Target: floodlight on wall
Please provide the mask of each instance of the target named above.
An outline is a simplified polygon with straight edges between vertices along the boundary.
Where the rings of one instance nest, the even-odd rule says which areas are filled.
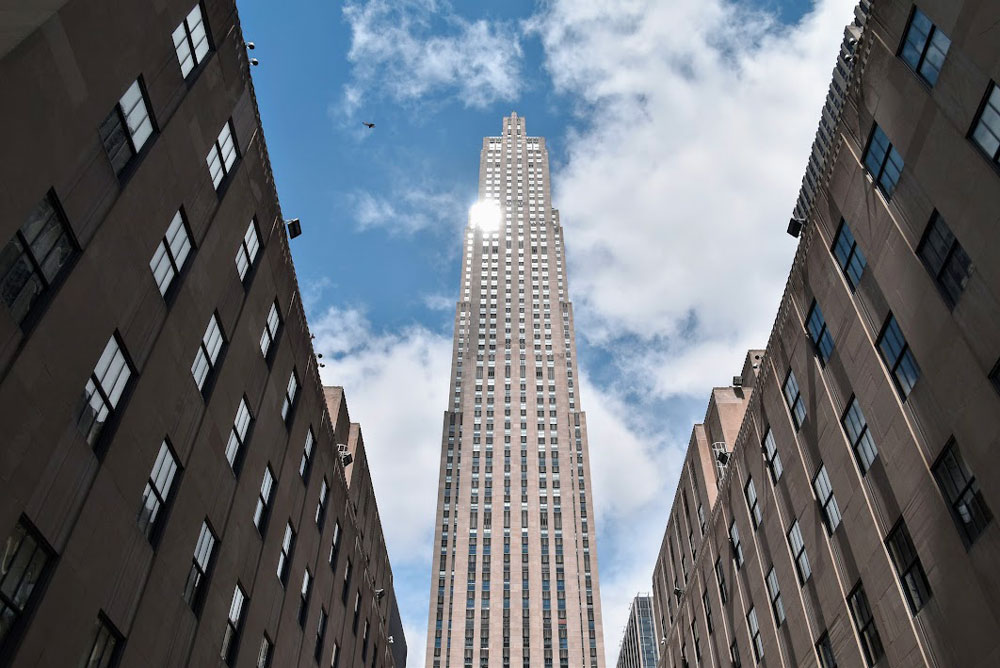
[[[301,235],[302,232],[300,220],[296,217],[285,222],[288,229],[289,238],[295,238]]]
[[[346,444],[338,444],[337,448],[342,464],[345,468],[352,463],[353,457],[350,453]]]
[[[250,59],[250,64],[253,66],[258,66],[259,64],[259,60],[255,58],[251,58],[253,59]]]
[[[727,451],[723,450],[715,452],[716,459],[721,466],[727,466],[729,460],[731,456]]]
[[[743,377],[741,376],[733,376],[733,378],[732,383],[733,387],[742,387],[743,383]]]
[[[679,599],[683,596],[684,592],[684,590],[679,587],[675,586],[673,592],[674,590],[674,595]]]
[[[800,218],[792,217],[789,222],[787,229],[787,233],[793,237],[798,238],[800,234],[802,228],[806,221]]]
[[[379,601],[385,596],[385,590],[381,588],[377,589],[376,588],[375,594],[376,600]]]
[[[246,46],[249,50],[254,50],[255,48],[255,43],[253,42],[248,42],[247,41]]]

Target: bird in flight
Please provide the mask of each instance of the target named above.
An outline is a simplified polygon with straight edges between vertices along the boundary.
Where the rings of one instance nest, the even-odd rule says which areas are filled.
[[[375,124],[373,123],[366,122],[362,122],[367,128],[371,129],[375,127]]]

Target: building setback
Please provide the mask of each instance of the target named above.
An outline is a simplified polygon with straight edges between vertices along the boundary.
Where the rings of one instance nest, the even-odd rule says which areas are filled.
[[[0,460],[0,666],[397,666],[402,639],[387,558],[360,438],[339,389],[324,397],[274,187],[236,9],[231,0],[164,0],[154,3],[69,0],[8,16],[0,42],[0,140],[5,158],[0,165]],[[339,443],[362,464],[347,477]]]
[[[480,156],[479,201],[472,209],[464,237],[461,296],[456,309],[449,403],[444,415],[429,613],[426,664],[429,668],[498,667],[603,667],[604,655],[585,414],[580,405],[572,306],[568,297],[563,236],[557,211],[551,207],[548,159],[544,138],[526,136],[525,120],[514,113],[504,119],[502,136],[484,137]]]
[[[657,663],[657,655],[658,649],[654,626],[652,597],[648,595],[637,594],[630,606],[629,616],[620,646],[617,664],[617,668],[655,668]]]
[[[658,637],[664,641],[659,665],[934,666],[986,667],[1000,664],[1000,575],[1000,535],[992,515],[1000,505],[1000,471],[995,455],[1000,437],[1000,301],[1000,228],[994,223],[1000,206],[1000,40],[987,28],[999,19],[996,3],[952,0],[862,2],[857,24],[847,32],[842,59],[849,68],[843,106],[814,193],[799,200],[807,206],[802,235],[770,339],[760,361],[748,357],[740,387],[714,391],[705,427],[696,425],[653,577]],[[734,415],[721,416],[719,395],[742,395]]]

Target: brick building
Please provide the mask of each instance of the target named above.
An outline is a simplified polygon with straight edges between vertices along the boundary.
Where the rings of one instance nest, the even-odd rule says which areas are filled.
[[[877,0],[860,4],[837,63],[844,80],[828,143],[808,193],[801,196],[789,231],[801,237],[766,350],[749,355],[738,384],[714,390],[705,424],[695,427],[653,577],[660,665],[931,666],[982,667],[1000,665],[1000,535],[991,513],[1000,506],[1000,469],[994,456],[1000,437],[1000,300],[1000,227],[995,223],[1000,204],[1000,4],[975,0]],[[727,416],[720,409],[723,397],[733,401]]]
[[[316,666],[399,666],[405,649],[392,590],[392,579],[365,464],[349,474],[362,482],[349,486],[341,449],[363,463],[358,429],[349,420],[341,391],[327,401],[317,371],[256,106],[247,54],[233,0],[171,0],[119,3],[102,0],[60,0],[5,12],[0,42],[0,140],[5,158],[0,166],[0,532],[0,665],[25,666]]]

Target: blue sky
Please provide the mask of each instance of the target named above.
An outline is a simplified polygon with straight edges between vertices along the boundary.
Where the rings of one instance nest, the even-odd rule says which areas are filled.
[[[239,0],[244,33],[261,65],[252,72],[284,215],[302,220],[303,235],[291,244],[318,351],[325,354],[324,382],[345,386],[352,418],[363,427],[407,632],[411,666],[422,667],[441,421],[448,387],[452,314],[458,291],[461,232],[475,194],[481,136],[499,134],[501,117],[515,110],[527,119],[528,134],[546,136],[551,158],[555,205],[562,212],[583,379],[581,402],[589,418],[606,647],[613,666],[630,597],[647,589],[691,425],[703,417],[709,390],[737,373],[745,350],[765,344],[795,245],[785,233],[852,0],[728,0],[488,2],[321,0]]]

